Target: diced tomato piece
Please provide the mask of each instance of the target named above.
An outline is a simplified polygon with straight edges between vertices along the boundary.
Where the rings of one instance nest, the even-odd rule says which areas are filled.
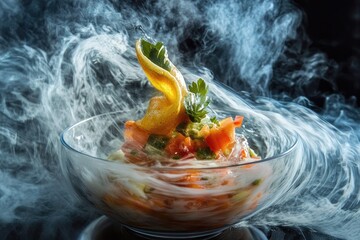
[[[177,136],[170,139],[166,147],[165,146],[165,151],[170,155],[176,155],[179,151],[180,153],[180,144],[184,141],[185,137],[184,135],[180,134],[177,135]]]
[[[210,133],[209,134],[205,139],[206,142],[210,149],[216,154],[218,154],[221,150],[224,154],[228,154],[231,150],[235,142],[235,129],[236,127],[240,127],[242,122],[242,117],[238,116],[237,116],[234,122],[231,117],[223,119],[223,120],[219,122],[219,126],[216,126],[210,129]]]
[[[190,153],[192,153],[194,152],[194,148],[193,143],[190,137],[185,137],[185,136],[181,134],[177,134],[176,136],[170,139],[166,147],[165,146],[165,150],[169,156],[177,156],[181,157],[185,156]]]
[[[145,146],[146,143],[150,134],[146,131],[138,127],[134,121],[128,121],[125,123],[124,136],[126,142],[130,142],[134,144],[138,144],[141,146]]]
[[[244,117],[242,116],[236,116],[234,120],[234,123],[235,127],[241,127]]]
[[[220,121],[220,126],[216,126],[210,129],[210,133],[205,139],[206,142],[210,149],[216,154],[218,154],[220,150],[226,150],[227,146],[234,141],[234,128],[235,130],[234,124],[231,117]]]
[[[183,142],[184,149],[185,147],[189,152],[193,152],[194,151],[192,141],[190,137],[186,137]]]

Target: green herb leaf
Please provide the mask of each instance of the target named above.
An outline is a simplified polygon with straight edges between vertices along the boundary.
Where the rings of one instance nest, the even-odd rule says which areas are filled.
[[[199,122],[202,120],[201,119],[205,118],[208,112],[206,109],[210,102],[209,98],[207,97],[208,87],[203,79],[199,78],[197,82],[193,82],[193,83],[189,85],[189,92],[187,96],[185,97],[184,104],[186,112],[188,115],[191,121],[195,122]]]
[[[211,160],[216,158],[216,157],[215,153],[211,151],[211,149],[207,147],[208,148],[200,148],[196,153],[196,158],[199,160]]]
[[[157,149],[162,150],[165,148],[169,140],[169,138],[168,137],[159,135],[151,134],[148,139],[148,140],[147,144]]]
[[[219,122],[215,116],[214,116],[210,118],[210,121],[215,124],[218,125],[219,125]]]
[[[162,42],[158,42],[155,44],[153,44],[143,39],[141,39],[141,46],[143,54],[148,58],[155,64],[164,69],[168,71],[172,70],[171,69],[170,61],[168,59],[167,51],[165,47]]]
[[[262,179],[257,179],[253,181],[252,184],[254,186],[255,186],[259,185],[262,181]]]
[[[193,83],[189,85],[189,91],[195,94],[199,94],[203,96],[206,96],[208,92],[208,87],[205,82],[202,78],[199,78],[197,82],[195,83],[194,81]]]

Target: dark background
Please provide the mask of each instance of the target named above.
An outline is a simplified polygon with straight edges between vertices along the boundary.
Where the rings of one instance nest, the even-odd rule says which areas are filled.
[[[276,81],[276,71],[270,90],[275,91],[287,91],[293,98],[297,95],[303,95],[313,101],[317,106],[322,107],[324,103],[324,98],[330,94],[334,93],[338,93],[344,96],[351,103],[355,102],[359,107],[360,84],[360,1],[352,0],[341,1],[329,0],[293,0],[292,3],[304,12],[301,29],[309,38],[306,42],[307,46],[304,49],[316,52],[323,52],[327,57],[329,61],[329,69],[325,79],[320,78],[315,80],[316,84],[295,93],[288,89],[281,88],[281,83]],[[28,13],[22,17],[11,18],[11,16],[0,26],[0,48],[6,48],[10,46],[13,40],[26,42],[33,46],[37,46],[46,51],[51,49],[50,42],[45,39],[33,37],[38,36],[47,35],[46,30],[38,26],[44,26],[44,21],[43,12],[51,13],[58,14],[57,9],[62,7],[62,3],[56,1],[49,4],[45,1],[24,0],[22,4]],[[206,30],[200,22],[194,22],[189,28],[188,34],[185,33],[179,40],[179,48],[185,56],[190,57],[199,50],[203,49],[202,40],[205,36]],[[211,59],[206,64],[213,71],[216,78],[221,79],[222,70],[221,66],[217,66]],[[127,4],[136,5],[141,11],[143,6],[149,6],[149,1],[138,1],[127,1]],[[111,1],[115,7],[122,8],[123,2]],[[169,19],[168,25],[177,25]],[[357,99],[351,99],[354,95]],[[280,69],[281,66],[274,66]],[[314,87],[319,91],[314,91]],[[213,40],[216,41],[216,35]],[[283,74],[281,71],[277,74]]]
[[[298,95],[303,95],[311,100],[318,109],[324,107],[325,99],[332,94],[339,94],[343,96],[346,102],[356,107],[360,106],[360,2],[355,0],[339,1],[315,0],[297,0],[292,2],[298,7],[303,10],[304,14],[302,26],[309,37],[308,43],[308,48],[314,52],[319,51],[324,53],[332,64],[329,68],[329,73],[323,78],[316,79],[317,84],[314,89],[304,89],[300,92],[293,92],[289,89],[283,88],[276,80],[272,82],[271,91],[278,92],[285,91],[294,98]],[[46,29],[38,28],[34,26],[42,26],[44,20],[41,13],[48,7],[46,1],[38,1],[26,0],[21,2],[29,14],[14,19],[8,18],[9,24],[6,21],[1,24],[0,31],[0,48],[5,49],[12,45],[13,40],[18,41],[30,41],[27,43],[45,50],[51,49],[46,40],[42,41],[41,38],[34,38],[35,35],[46,35]],[[272,235],[275,239],[333,239],[318,233],[313,233],[312,231],[304,229],[300,232],[298,229],[278,227],[267,232],[270,239]],[[184,36],[180,44],[179,49],[189,54],[193,53],[202,48],[200,39],[205,30],[195,24],[192,29],[195,36]],[[8,225],[0,227],[13,228],[12,233],[8,236],[11,240],[19,237],[17,233],[23,227],[15,224],[10,226]],[[221,77],[221,69],[211,66],[212,62],[206,62],[214,73],[215,77]],[[77,229],[87,221],[80,216],[74,216],[74,218],[79,218],[79,222],[75,223],[73,227]],[[29,232],[37,235],[41,232],[40,228],[35,224]],[[133,4],[141,5],[143,1],[133,1]]]
[[[332,94],[338,94],[344,97],[345,103],[357,107],[360,103],[360,6],[360,1],[352,0],[345,1],[309,0],[296,0],[291,2],[303,12],[303,16],[301,25],[298,30],[299,38],[303,38],[302,49],[296,53],[300,55],[306,55],[306,52],[313,53],[324,53],[326,58],[327,72],[320,75],[315,79],[309,79],[311,84],[301,86],[295,90],[285,85],[276,78],[281,78],[285,74],[301,67],[301,63],[296,63],[291,66],[287,65],[285,70],[283,64],[292,53],[285,53],[285,59],[279,60],[274,66],[274,75],[272,80],[271,78],[270,92],[279,94],[284,93],[288,95],[292,98],[303,96],[307,97],[315,106],[313,110],[318,110],[323,108],[327,97]],[[189,55],[191,59],[199,50],[203,50],[202,38],[210,37],[205,34],[206,29],[202,27],[201,23],[195,23],[190,27],[189,34],[184,36],[179,47],[185,55]],[[214,72],[214,77],[220,80],[225,73],[221,65],[217,65],[217,62],[210,59],[204,63]],[[285,44],[291,49],[292,45],[299,44],[290,41]],[[215,49],[214,53],[222,53],[223,49]],[[216,36],[211,36],[214,38],[209,41],[216,41]],[[242,82],[241,78],[236,81]],[[296,80],[292,79],[288,82]]]
[[[307,0],[296,0],[295,3],[306,13],[303,24],[312,42],[310,47],[318,49],[326,54],[328,58],[335,61],[339,66],[338,71],[334,74],[334,78],[337,88],[333,89],[329,86],[325,84],[320,86],[320,90],[324,92],[334,91],[343,94],[346,98],[357,97],[357,104],[359,104],[360,88],[360,1],[352,0],[345,1]]]

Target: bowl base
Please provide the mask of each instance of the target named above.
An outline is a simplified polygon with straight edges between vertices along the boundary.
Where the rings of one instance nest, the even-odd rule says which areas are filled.
[[[146,240],[150,239],[152,240],[175,239],[180,240],[184,239],[203,240],[235,240],[267,240],[267,237],[261,231],[254,227],[230,227],[223,229],[213,231],[191,234],[181,235],[177,234],[168,235],[170,234],[160,234],[122,225],[114,222],[107,217],[106,216],[102,216],[91,223],[87,226],[80,236],[79,240],[119,240],[123,239],[132,240]]]

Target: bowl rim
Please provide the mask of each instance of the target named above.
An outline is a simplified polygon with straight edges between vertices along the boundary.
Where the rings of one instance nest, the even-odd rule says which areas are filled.
[[[277,159],[285,156],[291,153],[295,149],[299,142],[299,137],[297,133],[293,131],[293,138],[294,140],[288,149],[276,155],[258,160],[254,161],[247,162],[241,163],[234,163],[226,165],[213,166],[199,167],[170,167],[164,166],[166,167],[152,166],[143,166],[137,165],[137,167],[145,168],[153,170],[164,171],[173,171],[196,170],[205,170],[218,169],[231,168],[249,165],[259,164],[265,162]],[[60,141],[65,148],[69,150],[73,151],[78,154],[88,157],[95,160],[99,160],[107,163],[116,164],[122,163],[118,161],[113,161],[99,157],[98,157],[79,151],[71,146],[65,141],[64,136],[68,131],[83,123],[99,117],[109,115],[127,112],[129,111],[112,111],[114,112],[109,112],[96,115],[82,120],[64,129],[60,134]],[[212,160],[207,161],[216,161],[216,159]],[[135,165],[137,164],[132,164]]]

